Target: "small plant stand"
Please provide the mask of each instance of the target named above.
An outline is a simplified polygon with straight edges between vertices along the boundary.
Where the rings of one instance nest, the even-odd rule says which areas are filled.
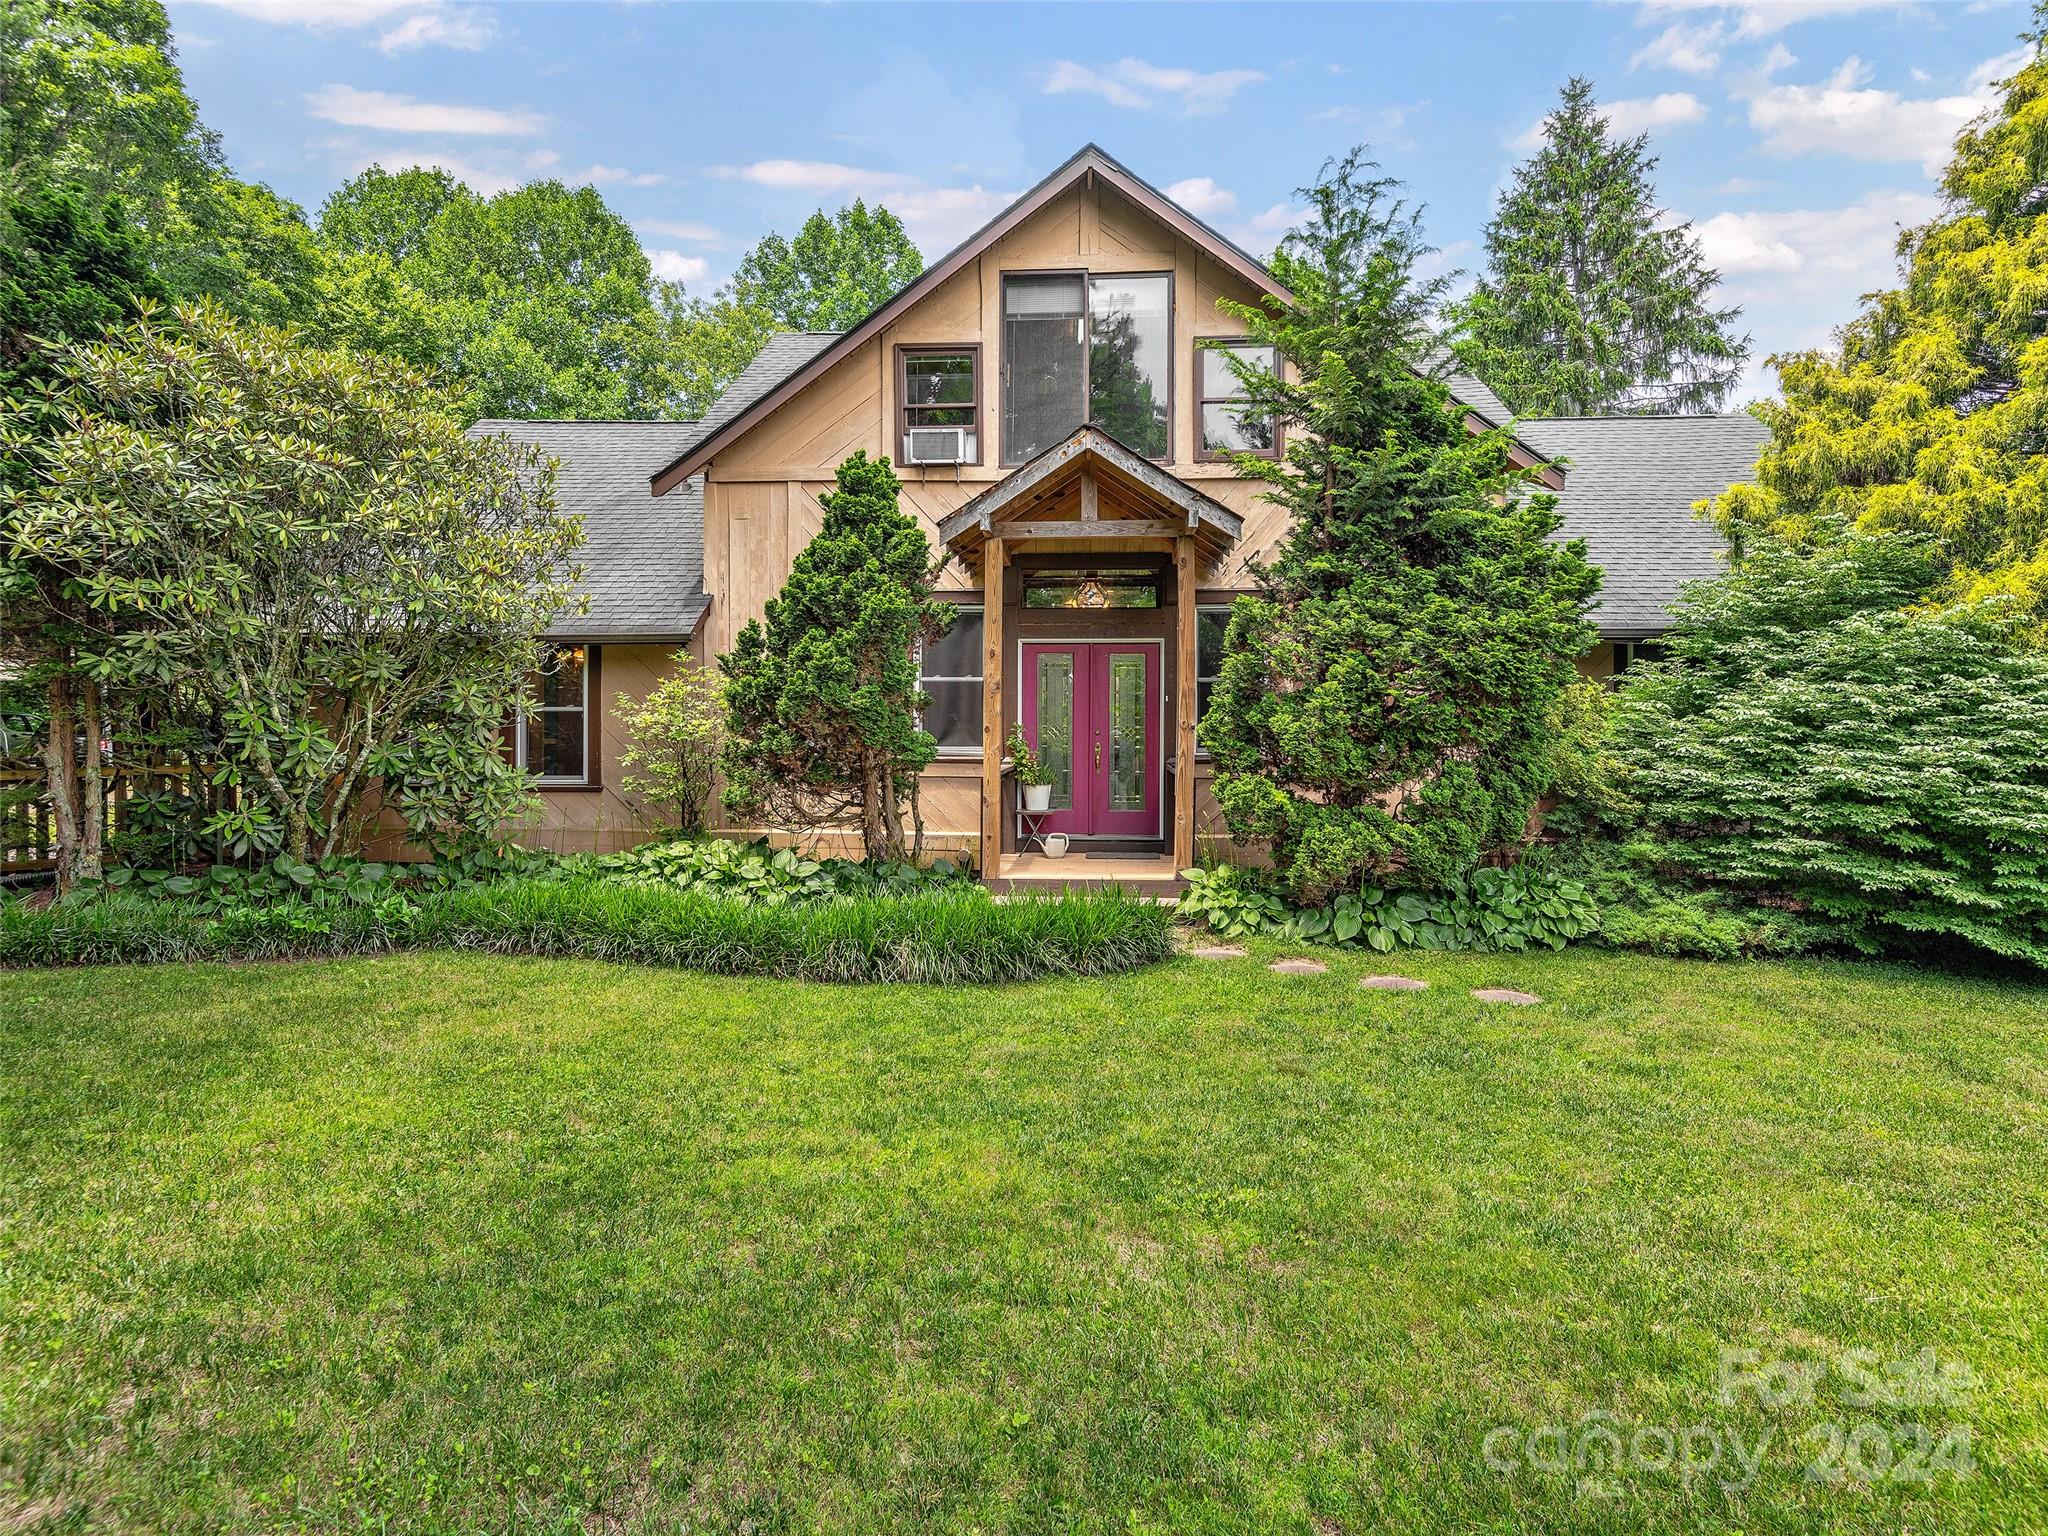
[[[1018,822],[1018,853],[1027,853],[1035,850],[1042,853],[1046,851],[1046,824],[1055,813],[1052,808],[1036,811],[1025,809],[1020,806],[1017,812]]]

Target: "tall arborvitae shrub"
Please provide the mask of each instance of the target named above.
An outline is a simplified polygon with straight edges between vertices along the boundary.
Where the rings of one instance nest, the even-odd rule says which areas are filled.
[[[1268,843],[1296,894],[1305,900],[1391,878],[1442,885],[1520,839],[1551,772],[1554,709],[1593,633],[1583,612],[1599,581],[1578,544],[1557,543],[1554,497],[1529,493],[1530,474],[1512,466],[1507,435],[1474,432],[1426,361],[1439,352],[1427,324],[1444,282],[1418,279],[1419,220],[1357,151],[1309,190],[1311,220],[1283,244],[1274,268],[1294,299],[1231,307],[1254,342],[1270,344],[1297,374],[1290,378],[1236,364],[1249,415],[1281,424],[1285,462],[1242,456],[1238,468],[1269,481],[1268,497],[1290,514],[1293,530],[1232,615],[1219,683],[1200,729],[1217,765],[1216,796],[1235,838]]]
[[[861,451],[838,467],[836,492],[824,496],[822,528],[797,559],[781,594],[767,603],[764,619],[749,621],[720,665],[727,679],[730,739],[724,753],[725,803],[735,816],[798,828],[857,823],[868,857],[899,859],[921,855],[921,819],[916,815],[918,773],[937,755],[934,738],[918,726],[918,712],[928,700],[919,689],[915,647],[945,632],[952,610],[930,596],[944,557],[935,559],[916,520],[898,509],[900,483],[887,463]],[[906,805],[918,825],[915,837],[907,841],[902,822]]]

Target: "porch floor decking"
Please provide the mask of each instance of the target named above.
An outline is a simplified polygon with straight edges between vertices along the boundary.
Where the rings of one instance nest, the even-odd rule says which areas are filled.
[[[1136,854],[1096,859],[1072,852],[1058,859],[1036,852],[1002,854],[991,884],[998,892],[1016,889],[1091,889],[1115,883],[1142,895],[1176,895],[1183,884],[1172,856]]]

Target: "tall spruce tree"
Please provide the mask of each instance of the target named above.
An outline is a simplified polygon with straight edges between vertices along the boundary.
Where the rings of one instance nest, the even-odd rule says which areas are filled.
[[[857,821],[868,857],[901,859],[921,854],[922,826],[917,810],[917,774],[936,757],[936,740],[918,726],[917,712],[928,700],[919,690],[915,647],[943,634],[952,610],[930,596],[945,557],[935,559],[916,521],[897,507],[901,485],[887,462],[860,451],[838,466],[835,492],[824,495],[822,527],[798,557],[780,594],[766,604],[764,618],[748,622],[719,664],[727,680],[728,743],[723,755],[726,807],[743,819],[765,815],[779,825],[811,828]],[[903,828],[903,808],[910,807],[917,835],[907,842]]]
[[[2039,644],[2048,634],[2048,262],[2048,5],[2039,5],[2025,39],[2031,51],[1990,110],[1960,136],[1943,184],[1947,206],[1935,220],[1901,236],[1902,286],[1871,296],[1831,351],[1775,357],[1785,397],[1759,411],[1773,431],[1752,483],[1730,488],[1713,509],[1740,549],[1761,529],[1808,545],[1827,537],[1835,519],[1847,516],[1866,529],[1909,530],[1933,535],[1947,567],[1932,593],[1944,602],[2005,595],[2016,600]]]
[[[1466,334],[1457,352],[1463,364],[1498,393],[1518,415],[1674,414],[1718,409],[1736,384],[1751,346],[1735,332],[1739,309],[1716,309],[1711,301],[1718,274],[1708,267],[1689,223],[1665,227],[1649,175],[1658,162],[1646,152],[1647,135],[1615,139],[1595,104],[1591,82],[1574,77],[1543,125],[1544,143],[1516,172],[1486,230],[1486,271],[1456,314]]]
[[[1391,877],[1442,885],[1520,839],[1550,773],[1549,715],[1594,636],[1583,612],[1599,581],[1578,543],[1558,543],[1554,497],[1524,494],[1531,474],[1513,466],[1505,432],[1475,433],[1423,360],[1441,354],[1427,323],[1445,285],[1418,279],[1419,221],[1359,150],[1306,190],[1311,219],[1283,243],[1274,268],[1294,299],[1228,307],[1254,342],[1272,345],[1299,375],[1294,380],[1232,360],[1251,416],[1286,427],[1285,463],[1240,455],[1239,471],[1268,481],[1267,498],[1290,513],[1293,528],[1253,594],[1235,603],[1219,681],[1201,733],[1217,764],[1216,795],[1234,837],[1268,843],[1297,897],[1310,901]]]

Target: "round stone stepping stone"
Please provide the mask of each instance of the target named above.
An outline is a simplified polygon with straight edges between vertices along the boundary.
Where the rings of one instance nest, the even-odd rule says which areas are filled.
[[[1373,975],[1362,978],[1358,985],[1362,988],[1395,991],[1412,992],[1426,989],[1428,983],[1422,980],[1398,975]]]
[[[1248,954],[1246,950],[1240,947],[1225,945],[1205,945],[1190,947],[1186,952],[1196,957],[1207,959],[1220,959],[1241,958]]]
[[[1273,962],[1268,969],[1280,974],[1299,975],[1320,974],[1326,972],[1327,967],[1323,962],[1306,958],[1287,958]]]
[[[1536,994],[1512,989],[1500,988],[1480,988],[1471,990],[1470,994],[1473,998],[1484,1002],[1509,1004],[1515,1006],[1526,1006],[1540,1003],[1542,999]]]

